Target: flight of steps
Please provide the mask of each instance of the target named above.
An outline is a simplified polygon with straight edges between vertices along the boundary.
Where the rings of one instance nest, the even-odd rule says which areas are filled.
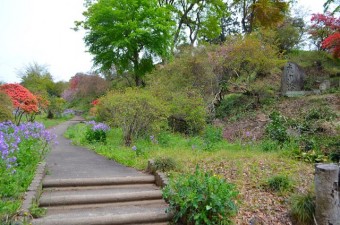
[[[40,218],[32,220],[32,225],[112,225],[116,224],[165,225],[170,220],[171,216],[166,211],[167,205],[163,199],[161,191],[158,187],[154,185],[155,181],[154,176],[148,175],[143,176],[129,177],[97,178],[56,179],[45,179],[43,182],[43,192],[40,201],[40,207],[46,207],[47,211],[46,215]]]

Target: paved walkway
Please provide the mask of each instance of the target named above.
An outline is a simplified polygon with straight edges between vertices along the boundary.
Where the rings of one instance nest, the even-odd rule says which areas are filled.
[[[63,136],[63,134],[69,126],[79,123],[83,119],[80,117],[76,117],[71,120],[55,127],[52,132],[56,134],[58,144],[53,147],[52,150],[47,157],[48,172],[45,179],[56,179],[89,178],[97,177],[98,178],[102,177],[127,176],[144,176],[145,174],[134,169],[123,166],[111,160],[109,160],[101,156],[90,150],[80,147],[72,145],[71,141]]]
[[[71,141],[65,138],[63,134],[69,126],[73,125],[81,121],[81,117],[76,117],[72,120],[54,127],[52,131],[59,136],[57,138],[58,143],[47,156],[47,173],[42,182],[43,192],[39,200],[39,206],[47,208],[47,213],[42,218],[34,219],[31,224],[36,225],[110,225],[114,224],[165,225],[169,221],[171,217],[166,211],[167,205],[162,198],[161,190],[155,184],[155,177],[121,165],[111,160],[109,160],[87,149],[72,145]]]

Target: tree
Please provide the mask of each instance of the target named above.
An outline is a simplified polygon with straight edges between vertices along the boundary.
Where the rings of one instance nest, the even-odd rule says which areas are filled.
[[[192,45],[198,40],[211,39],[215,39],[220,35],[221,31],[221,22],[222,18],[228,17],[227,8],[225,3],[221,0],[158,0],[158,4],[161,6],[165,6],[171,10],[173,19],[176,23],[175,30],[173,38],[173,42],[174,46],[179,46],[179,45],[188,43]]]
[[[340,58],[340,32],[335,32],[337,33],[332,34],[325,39],[322,43],[322,48],[327,49],[331,52],[334,58]]]
[[[39,112],[38,107],[38,101],[35,95],[34,95],[27,89],[19,84],[4,84],[0,86],[0,90],[5,92],[11,99],[13,105],[15,109],[15,122],[17,125],[20,124],[23,115],[27,115],[26,116],[27,121],[34,121],[36,113]]]
[[[309,29],[309,34],[311,35],[310,37],[317,48],[318,50],[322,50],[322,44],[326,38],[335,32],[340,26],[340,19],[335,17],[329,13],[322,14],[320,13],[316,13],[318,14],[313,14],[311,20],[312,24]]]
[[[18,72],[21,79],[21,84],[28,89],[34,94],[35,94],[38,100],[39,104],[39,111],[47,111],[47,117],[51,119],[53,118],[55,113],[60,113],[54,109],[56,109],[55,104],[49,104],[56,101],[57,98],[60,98],[62,92],[66,85],[62,82],[55,83],[52,76],[48,70],[47,66],[43,65],[39,65],[38,63],[34,62],[29,64],[22,69],[23,70]]]
[[[54,84],[52,76],[45,65],[39,65],[38,63],[34,62],[33,62],[24,67],[18,74],[21,79],[21,84],[32,92],[39,95],[47,97],[49,95],[56,95],[54,88]]]
[[[324,4],[324,12],[326,12],[330,9],[329,8],[332,4],[336,4],[335,9],[334,8],[333,13],[338,12],[340,12],[340,1],[338,0],[327,0]]]
[[[104,94],[108,89],[109,86],[107,81],[101,77],[97,75],[94,74],[90,75],[82,73],[78,73],[70,79],[69,84],[69,88],[65,90],[63,94],[63,98],[67,101],[76,103],[78,101],[83,102],[86,104],[90,103],[90,102]]]
[[[280,25],[275,29],[276,35],[275,39],[278,41],[278,46],[279,44],[280,51],[289,51],[300,44],[302,38],[305,32],[305,24],[302,18],[300,18],[286,17],[286,18],[282,24]]]
[[[285,61],[281,59],[280,54],[277,47],[262,40],[254,33],[249,35],[231,37],[222,45],[218,47],[216,51],[211,54],[211,58],[212,64],[215,64],[215,69],[216,73],[220,73],[223,78],[220,80],[224,82],[220,92],[225,95],[228,92],[237,92],[248,95],[253,95],[258,103],[260,102],[260,94],[263,88],[264,87],[257,87],[255,82],[258,78],[271,75],[272,71],[284,65]],[[218,105],[224,96],[220,94],[219,99],[216,99]]]
[[[232,5],[240,10],[241,16],[241,21],[243,32],[247,33],[251,33],[255,28],[262,27],[267,28],[271,28],[275,27],[284,21],[285,16],[289,9],[289,4],[283,0],[234,0]]]
[[[109,70],[114,66],[117,70],[119,74],[128,71],[132,71],[135,82],[136,86],[143,86],[143,76],[153,68],[153,59],[159,57],[164,58],[168,57],[171,49],[172,27],[173,23],[171,19],[170,11],[165,7],[158,6],[157,0],[99,0],[95,2],[88,2],[88,8],[83,14],[85,17],[84,21],[76,22],[76,29],[82,27],[87,31],[84,38],[86,46],[88,47],[90,53],[94,55],[94,64],[102,68],[103,71]]]

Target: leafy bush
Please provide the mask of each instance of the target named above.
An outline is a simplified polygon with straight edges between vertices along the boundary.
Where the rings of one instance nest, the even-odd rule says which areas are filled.
[[[90,143],[97,142],[101,142],[105,143],[106,141],[107,132],[109,129],[109,128],[106,124],[102,123],[97,123],[94,121],[89,121],[91,122],[87,122],[87,129],[85,135],[86,140]]]
[[[11,120],[13,120],[13,113],[12,115],[13,108],[11,100],[8,96],[8,95],[3,92],[0,91],[0,103],[1,101],[0,110],[0,122]]]
[[[271,191],[279,192],[283,192],[291,190],[293,186],[292,182],[288,176],[282,175],[275,175],[267,180],[265,184],[265,187],[269,189]]]
[[[167,157],[159,157],[154,160],[154,165],[156,170],[159,170],[163,172],[168,172],[168,171],[176,169],[177,165],[177,163],[173,158]]]
[[[287,124],[285,119],[280,113],[276,112],[272,112],[269,116],[269,117],[271,120],[266,127],[266,130],[265,130],[270,139],[277,141],[282,144],[284,142],[290,139],[289,138],[287,131]]]
[[[226,118],[229,120],[236,120],[245,115],[245,112],[247,112],[253,109],[254,104],[254,100],[248,96],[241,94],[229,94],[222,100],[220,104],[216,110],[216,116],[219,118]]]
[[[235,203],[238,193],[233,185],[226,182],[226,181],[201,170],[197,167],[196,170],[193,174],[183,175],[171,180],[170,184],[163,190],[163,195],[169,203],[169,210],[174,212],[174,222],[182,221],[186,224],[205,224],[209,225],[218,224],[231,224],[231,217],[235,215],[237,211],[237,208]]]
[[[125,145],[129,146],[132,142],[132,139],[145,134],[159,131],[161,127],[166,126],[168,115],[168,109],[167,104],[154,96],[148,90],[135,88],[129,88],[124,91],[112,91],[100,99],[98,106],[98,115],[99,119],[105,121],[110,125],[115,127],[119,127],[123,130]]]
[[[212,149],[214,144],[218,143],[218,142],[222,141],[223,137],[222,136],[222,129],[218,127],[215,127],[211,125],[210,125],[206,127],[203,134],[203,137],[205,145],[205,149],[208,150]]]
[[[298,224],[305,225],[314,224],[314,219],[313,219],[315,211],[315,194],[311,192],[307,192],[306,194],[293,195],[290,201],[290,207],[291,207],[290,211],[293,218]]]
[[[280,144],[276,141],[270,139],[266,139],[261,142],[261,149],[264,151],[274,151],[280,149],[281,149],[281,148]]]
[[[314,120],[324,120],[328,121],[333,119],[336,118],[336,114],[328,107],[319,107],[317,108],[313,108],[308,111],[305,116],[305,120],[307,121]]]

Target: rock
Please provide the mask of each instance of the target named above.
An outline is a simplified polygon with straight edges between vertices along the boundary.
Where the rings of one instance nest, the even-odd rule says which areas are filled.
[[[323,92],[329,89],[330,89],[330,85],[331,85],[329,80],[324,80],[319,86],[320,91]]]
[[[281,92],[284,96],[288,91],[301,91],[304,85],[304,73],[299,67],[297,64],[290,62],[288,62],[284,67],[283,73],[281,81]]]
[[[283,95],[287,97],[298,97],[310,95],[316,95],[320,94],[320,90],[314,90],[312,91],[286,91]]]

